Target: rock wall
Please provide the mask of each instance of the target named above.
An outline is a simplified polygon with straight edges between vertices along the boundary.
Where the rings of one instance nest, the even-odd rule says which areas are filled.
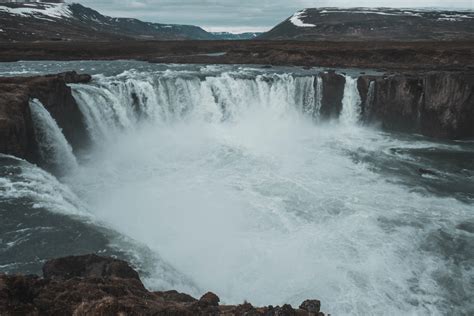
[[[33,98],[39,99],[47,109],[63,131],[66,138],[72,146],[76,150],[86,145],[88,137],[82,115],[66,83],[88,83],[92,78],[88,75],[79,75],[74,72],[62,73],[64,74],[30,77],[0,78],[0,152],[26,159],[36,163],[38,158],[32,119],[29,107],[29,100]]]
[[[380,123],[384,129],[423,134],[423,135],[437,138],[462,139],[474,137],[474,73],[454,72],[430,72],[422,74],[398,74],[382,76],[361,76],[358,81],[358,87],[362,101],[363,120],[367,123]]]
[[[338,118],[341,112],[342,108],[342,102],[344,95],[345,77],[332,71],[328,71],[321,74],[322,82],[322,96],[320,114],[323,119],[329,119]]]
[[[271,316],[275,315],[324,316],[320,311],[321,303],[317,300],[305,300],[297,310],[289,305],[257,308],[246,302],[240,305],[219,305],[220,301],[218,296],[210,292],[206,293],[198,300],[189,295],[175,291],[151,292],[144,287],[136,272],[126,262],[111,258],[100,257],[96,255],[87,255],[57,259],[47,262],[43,269],[45,277],[16,275],[12,276],[0,274],[0,315],[6,316],[21,315],[137,315],[228,315],[264,315]]]

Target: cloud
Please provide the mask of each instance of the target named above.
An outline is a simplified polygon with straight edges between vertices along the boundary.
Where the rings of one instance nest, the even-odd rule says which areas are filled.
[[[148,7],[146,3],[138,1],[131,1],[129,5],[130,8],[134,8],[145,9]]]
[[[264,30],[269,29],[282,21],[299,9],[311,7],[337,6],[346,7],[360,6],[371,7],[432,7],[455,8],[474,9],[474,0],[416,0],[360,0],[356,2],[352,0],[242,0],[73,0],[86,6],[90,6],[103,14],[120,17],[132,17],[154,22],[198,25],[207,29],[218,30]]]

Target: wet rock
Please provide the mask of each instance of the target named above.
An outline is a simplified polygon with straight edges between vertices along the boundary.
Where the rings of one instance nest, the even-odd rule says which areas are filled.
[[[66,72],[58,74],[57,77],[61,78],[67,83],[84,83],[82,84],[88,83],[92,80],[92,76],[87,74],[79,74],[74,71],[70,71],[72,72]]]
[[[396,74],[388,76],[360,76],[358,86],[362,101],[363,119],[369,123],[381,123],[382,127],[389,130],[418,133],[432,137],[454,139],[461,139],[474,137],[474,92],[474,73],[469,73],[442,71],[416,74]],[[374,87],[369,92],[371,83]]]
[[[293,309],[291,305],[287,304],[286,304],[281,307],[276,307],[274,310],[274,315],[277,316],[296,316],[297,314],[297,312]]]
[[[238,316],[277,315],[283,316],[290,315],[308,315],[308,311],[302,309],[294,310],[290,305],[274,308],[270,306],[258,308],[253,307],[249,302],[236,306],[219,306],[219,297],[209,291],[198,301],[190,296],[176,291],[150,292],[143,286],[136,272],[125,261],[91,255],[60,258],[48,262],[44,266],[45,278],[18,275],[12,276],[0,274],[0,315],[4,316],[25,315],[73,315],[77,316],[96,315],[214,315]]]
[[[305,300],[300,306],[299,308],[306,311],[310,313],[316,314],[320,312],[321,304],[322,303],[318,300]]]
[[[204,305],[214,306],[218,306],[220,301],[219,297],[215,294],[211,292],[208,292],[202,296],[199,301],[201,303]]]
[[[323,94],[322,96],[320,113],[321,117],[328,119],[334,118],[338,118],[341,112],[342,108],[342,102],[344,94],[345,77],[332,71],[328,71],[322,74],[321,73]]]
[[[187,302],[188,303],[196,302],[198,300],[193,297],[187,294],[181,293],[175,290],[171,290],[171,291],[158,292],[154,292],[154,294],[158,297],[163,299],[166,301],[182,302],[183,303]]]
[[[119,278],[140,280],[138,273],[128,265],[128,263],[124,261],[111,258],[102,257],[92,254],[93,255],[75,256],[51,260],[46,263],[43,268],[43,274],[45,278],[52,279],[65,279],[65,280],[77,277],[84,278]]]

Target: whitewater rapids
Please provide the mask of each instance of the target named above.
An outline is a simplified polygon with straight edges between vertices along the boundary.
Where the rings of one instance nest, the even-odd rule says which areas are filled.
[[[463,182],[451,169],[445,167],[446,179],[426,179],[417,174],[417,167],[439,168],[425,152],[473,153],[470,145],[435,143],[423,138],[384,133],[359,124],[360,110],[355,76],[347,75],[343,109],[338,120],[324,123],[319,117],[322,84],[319,77],[276,73],[250,74],[244,71],[227,71],[209,76],[181,70],[158,72],[127,71],[115,76],[96,75],[91,85],[72,85],[74,95],[83,114],[94,145],[91,151],[72,159],[68,148],[59,150],[69,164],[74,161],[74,167],[59,180],[80,201],[74,204],[74,214],[81,212],[96,224],[113,230],[150,250],[183,278],[173,285],[179,290],[198,296],[208,290],[218,293],[224,303],[240,303],[247,299],[256,305],[290,303],[296,305],[308,298],[319,298],[323,303],[323,309],[334,315],[468,314],[474,307],[468,296],[473,292],[473,232],[471,187],[452,191],[439,185],[445,181]],[[145,283],[153,289],[162,289],[171,284],[165,270],[150,266]]]

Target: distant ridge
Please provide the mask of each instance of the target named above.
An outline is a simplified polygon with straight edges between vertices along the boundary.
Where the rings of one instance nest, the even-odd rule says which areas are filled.
[[[269,31],[261,35],[258,39],[275,40],[307,40],[330,41],[367,41],[371,40],[392,41],[421,41],[474,40],[474,12],[470,10],[460,10],[452,11],[440,9],[410,9],[376,8],[310,8],[299,11]]]
[[[197,26],[153,23],[127,18],[114,18],[105,16],[94,10],[78,4],[53,3],[40,2],[36,3],[0,3],[0,42],[30,41],[91,41],[114,40],[146,39],[155,40],[210,40],[217,38],[213,35]]]

